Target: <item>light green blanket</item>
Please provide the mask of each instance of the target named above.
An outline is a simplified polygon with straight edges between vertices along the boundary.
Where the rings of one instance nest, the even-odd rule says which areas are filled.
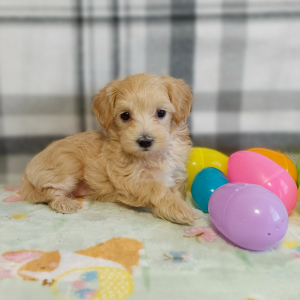
[[[211,229],[209,216],[205,215],[196,222],[194,229],[158,219],[146,211],[131,209],[116,204],[92,202],[83,199],[81,210],[74,214],[68,215],[59,214],[53,211],[46,205],[36,205],[20,202],[16,191],[0,188],[0,300],[100,299],[128,299],[145,300],[149,299],[198,300],[244,300],[248,299],[263,300],[293,300],[300,299],[300,209],[299,204],[290,216],[289,230],[284,239],[276,249],[264,252],[250,252],[229,245]]]

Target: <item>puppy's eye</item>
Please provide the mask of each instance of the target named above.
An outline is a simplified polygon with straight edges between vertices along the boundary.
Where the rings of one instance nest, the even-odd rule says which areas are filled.
[[[131,115],[127,112],[125,112],[120,115],[121,119],[125,121],[129,120],[130,116]]]
[[[162,118],[166,115],[166,111],[164,110],[158,110],[157,113],[157,117]]]

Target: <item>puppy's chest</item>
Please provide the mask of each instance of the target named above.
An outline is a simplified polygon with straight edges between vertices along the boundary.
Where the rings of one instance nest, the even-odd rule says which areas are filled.
[[[165,185],[170,188],[174,186],[175,186],[175,184],[174,171],[165,171],[158,169],[152,168],[154,169],[149,169],[150,173],[152,178],[161,183]]]
[[[151,163],[145,164],[143,167],[143,171],[141,175],[142,178],[150,178],[155,180],[161,183],[170,188],[176,185],[177,182],[185,180],[185,170],[184,165],[173,160],[169,158],[170,159],[161,159]]]

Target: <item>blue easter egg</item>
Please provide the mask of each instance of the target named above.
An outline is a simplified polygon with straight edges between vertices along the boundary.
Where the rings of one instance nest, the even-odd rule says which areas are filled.
[[[221,186],[229,183],[229,181],[225,174],[218,169],[213,167],[208,167],[203,169],[196,175],[191,188],[191,192],[195,203],[203,212],[208,212],[208,205],[209,199],[213,192]]]

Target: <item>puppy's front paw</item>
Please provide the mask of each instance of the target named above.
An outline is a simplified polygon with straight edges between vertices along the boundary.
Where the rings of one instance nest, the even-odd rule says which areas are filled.
[[[50,201],[49,204],[50,208],[51,208],[57,212],[67,214],[72,213],[81,208],[81,204],[80,202],[70,198],[68,198],[66,197],[61,199],[61,198]]]
[[[202,211],[197,209],[193,208],[194,218],[194,220],[197,220],[203,218],[204,215]]]
[[[175,222],[181,224],[193,225],[195,219],[194,218],[194,213],[191,207],[182,200],[182,202],[186,205],[183,205],[175,208],[177,209],[173,211],[173,212],[175,216],[174,217]]]
[[[194,212],[190,206],[183,200],[179,197],[175,197],[175,199],[167,199],[165,203],[161,203],[159,207],[155,207],[153,210],[154,215],[163,219],[165,219],[175,223],[191,225],[194,223]]]

